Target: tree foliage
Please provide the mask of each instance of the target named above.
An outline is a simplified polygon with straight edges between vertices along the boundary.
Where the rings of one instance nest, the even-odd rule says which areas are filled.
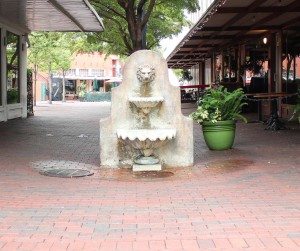
[[[57,32],[35,32],[30,35],[30,46],[28,58],[29,62],[33,64],[38,65],[41,70],[48,70],[50,63],[52,72],[62,73],[61,72],[70,68],[72,57],[74,50],[74,42],[70,42],[75,34],[68,34]]]
[[[182,75],[181,76],[182,79],[188,81],[188,82],[192,80],[193,79],[193,75],[192,77],[191,73],[189,69],[183,69],[181,72]]]
[[[31,46],[29,50],[28,60],[30,65],[33,69],[35,77],[34,82],[36,87],[36,76],[38,70],[44,71],[48,71],[50,77],[52,73],[57,73],[63,76],[63,102],[65,99],[65,75],[67,70],[70,69],[72,59],[72,55],[75,50],[75,45],[82,40],[78,39],[73,39],[77,37],[76,33],[45,32],[37,32],[31,34],[29,39]],[[52,98],[52,87],[49,81],[48,89],[49,91],[49,101],[51,104]]]
[[[127,56],[138,50],[145,49],[153,49],[159,46],[159,42],[163,39],[170,38],[174,35],[179,34],[183,26],[187,26],[190,24],[185,18],[184,12],[188,11],[193,12],[199,8],[198,0],[90,0],[90,2],[103,20],[105,31],[101,33],[90,33],[88,37],[89,41],[93,43],[102,43],[105,54],[115,54]],[[143,34],[145,34],[145,41],[143,44]]]

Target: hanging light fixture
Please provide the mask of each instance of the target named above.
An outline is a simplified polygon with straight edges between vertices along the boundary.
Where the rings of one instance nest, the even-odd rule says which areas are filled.
[[[267,37],[264,37],[263,39],[263,43],[266,44],[267,44],[268,41]]]

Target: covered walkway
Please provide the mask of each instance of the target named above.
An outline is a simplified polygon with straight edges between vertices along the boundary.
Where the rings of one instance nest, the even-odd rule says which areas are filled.
[[[194,124],[195,150],[195,166],[188,168],[169,169],[164,178],[152,176],[134,175],[128,170],[99,169],[99,118],[108,116],[110,111],[110,103],[84,103],[76,102],[63,104],[54,102],[53,105],[39,104],[35,110],[35,116],[25,120],[17,119],[0,124],[0,250],[31,250],[122,250],[187,250],[300,250],[300,123],[288,124],[289,130],[269,131],[264,129],[264,125],[258,123],[244,124],[239,122],[234,149],[220,152],[208,151],[203,140],[199,125]],[[41,175],[39,171],[46,167],[82,168],[92,171],[95,175],[79,178],[58,178]],[[183,109],[183,114],[189,114],[193,109]]]

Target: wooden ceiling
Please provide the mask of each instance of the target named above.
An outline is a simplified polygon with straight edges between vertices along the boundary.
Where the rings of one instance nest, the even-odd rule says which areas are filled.
[[[289,31],[300,31],[300,0],[220,0],[216,0],[207,11],[177,46],[167,58],[168,66],[170,68],[188,69],[210,57],[214,51],[220,51],[220,49],[233,47],[238,44],[246,44],[254,40],[260,39],[266,34],[282,30]]]

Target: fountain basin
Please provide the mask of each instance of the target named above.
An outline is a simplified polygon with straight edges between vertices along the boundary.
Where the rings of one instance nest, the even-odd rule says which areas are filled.
[[[176,129],[121,129],[117,130],[117,135],[118,139],[122,141],[123,143],[131,145],[134,148],[140,150],[145,157],[147,157],[153,155],[153,151],[158,148],[162,146],[168,142],[176,137]]]
[[[154,97],[154,96],[152,97],[129,97],[129,102],[132,103],[138,108],[142,109],[143,113],[147,114],[150,113],[151,109],[155,107],[160,103],[164,101],[164,99],[162,96],[158,96]]]

